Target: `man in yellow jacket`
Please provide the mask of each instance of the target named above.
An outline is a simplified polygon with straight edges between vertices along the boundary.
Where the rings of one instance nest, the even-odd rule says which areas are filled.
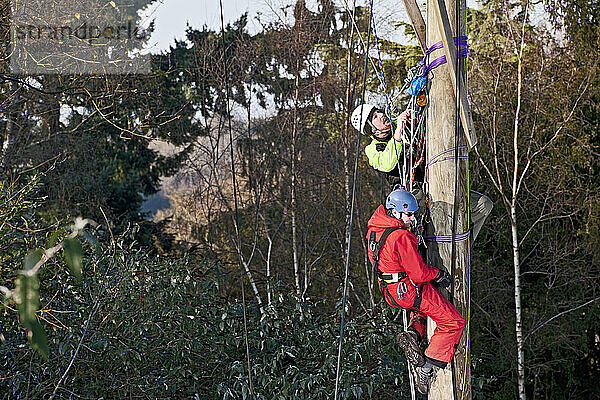
[[[371,137],[372,141],[365,149],[369,164],[376,170],[385,174],[388,181],[392,186],[401,182],[398,162],[402,159],[402,138],[404,130],[411,116],[410,110],[405,111],[399,115],[396,124],[388,118],[383,111],[370,104],[358,105],[353,112],[351,118],[352,125],[363,134]],[[483,194],[470,190],[470,210],[473,227],[472,232],[472,240],[474,241],[494,205],[490,198]],[[423,178],[416,177],[417,182]]]
[[[400,174],[398,168],[398,160],[401,159],[402,145],[402,135],[405,127],[411,116],[410,111],[404,111],[398,118],[395,125],[385,114],[373,105],[366,104],[356,108],[353,113],[351,119],[352,125],[366,135],[372,137],[371,143],[365,148],[365,152],[368,158],[369,164],[375,169],[385,174],[390,184],[393,185],[400,183]]]

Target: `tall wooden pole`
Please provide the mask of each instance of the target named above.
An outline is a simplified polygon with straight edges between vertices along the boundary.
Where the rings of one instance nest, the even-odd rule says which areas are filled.
[[[462,122],[471,118],[467,107],[461,116],[460,109],[465,107],[466,91],[463,86],[458,92],[456,88],[466,81],[464,59],[458,69],[461,76],[455,77],[456,65],[451,61],[452,36],[464,36],[466,21],[466,0],[428,0],[427,9],[427,43],[429,47],[440,40],[449,44],[443,48],[435,51],[430,55],[430,62],[436,58],[446,55],[448,62],[434,69],[430,74],[429,101],[427,119],[427,153],[429,161],[446,151],[440,158],[445,160],[433,163],[428,169],[428,190],[431,221],[427,228],[427,235],[451,237],[453,230],[453,219],[456,218],[455,226],[455,234],[459,235],[469,231],[468,212],[468,186],[467,182],[468,164],[466,159],[455,160],[456,139],[458,134],[459,157],[468,155],[468,151],[465,147],[475,143],[476,139],[468,138]],[[427,257],[429,265],[444,267],[448,272],[454,272],[454,296],[448,291],[442,290],[468,322],[469,316],[469,240],[459,240],[454,243],[433,243],[428,244]],[[428,400],[471,400],[470,378],[469,327],[467,323],[454,358],[454,378],[450,364],[443,370],[439,370],[428,396]],[[429,335],[432,334],[435,324],[430,320],[428,328]],[[459,12],[459,28],[456,27],[456,12],[458,6]],[[455,93],[462,97],[458,108]],[[449,17],[444,18],[445,11]]]

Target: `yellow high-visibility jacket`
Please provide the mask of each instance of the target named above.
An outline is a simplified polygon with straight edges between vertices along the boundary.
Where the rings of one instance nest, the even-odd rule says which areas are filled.
[[[396,167],[399,159],[401,159],[402,143],[403,142],[394,140],[393,137],[386,141],[381,141],[374,137],[373,138],[370,144],[366,146],[365,151],[370,165],[375,169],[382,172],[390,172]]]

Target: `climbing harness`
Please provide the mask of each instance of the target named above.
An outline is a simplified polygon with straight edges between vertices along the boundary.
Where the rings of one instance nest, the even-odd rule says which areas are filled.
[[[371,231],[368,244],[372,254],[372,267],[375,271],[378,277],[379,287],[382,293],[386,293],[388,297],[395,307],[405,309],[396,303],[394,296],[391,295],[387,287],[389,284],[398,283],[397,290],[397,298],[399,299],[403,298],[403,295],[408,292],[408,287],[406,281],[409,275],[405,272],[389,273],[385,273],[380,270],[378,266],[379,260],[379,254],[386,240],[391,233],[399,229],[409,230],[402,227],[388,227],[383,232],[378,241],[376,238],[376,231]],[[417,309],[420,305],[422,297],[421,285],[415,283],[408,279],[409,283],[415,287],[416,294],[414,303],[411,309]]]
[[[399,283],[397,287],[397,297],[395,298],[401,299],[408,290],[405,280],[408,276],[406,272],[392,273],[384,273],[378,268],[379,254],[387,238],[390,234],[398,229],[404,229],[400,227],[389,227],[384,230],[378,242],[376,239],[376,232],[372,231],[371,232],[369,240],[369,247],[372,253],[372,258],[373,260],[372,267],[377,274],[379,287],[381,292],[386,294],[395,307],[402,308],[401,306],[396,303],[394,296],[391,295],[387,287],[388,284]]]
[[[386,274],[381,271],[378,267],[379,258],[379,254],[387,238],[390,234],[398,229],[404,229],[400,227],[389,227],[385,229],[380,238],[378,242],[376,239],[376,231],[371,231],[369,242],[369,247],[372,252],[372,257],[373,261],[372,266],[375,270],[377,274],[379,279],[384,281],[387,283],[394,283],[406,278],[408,275],[404,272],[392,274]]]

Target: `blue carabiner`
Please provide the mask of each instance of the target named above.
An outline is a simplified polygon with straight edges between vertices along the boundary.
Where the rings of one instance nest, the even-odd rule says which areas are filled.
[[[408,87],[407,92],[409,95],[416,96],[422,91],[425,86],[427,82],[427,77],[425,76],[416,76],[418,77],[414,77],[409,88]]]

